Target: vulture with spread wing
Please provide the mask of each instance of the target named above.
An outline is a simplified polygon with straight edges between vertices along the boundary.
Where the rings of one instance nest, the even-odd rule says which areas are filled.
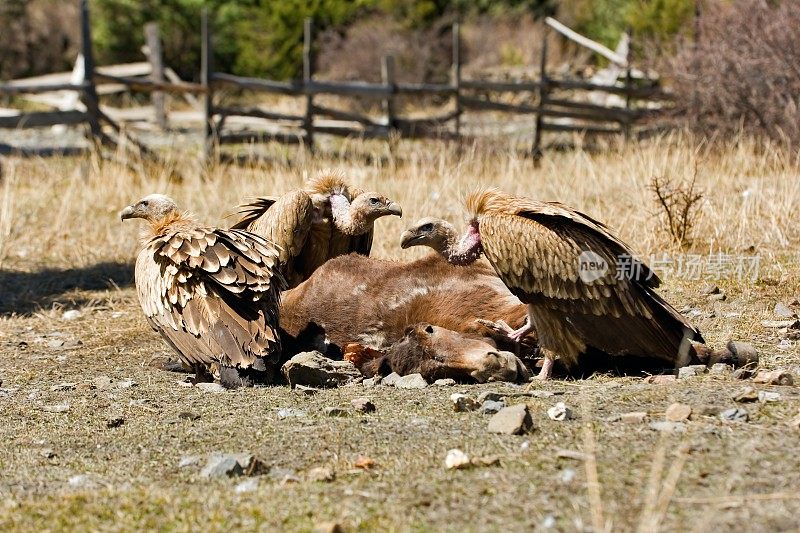
[[[528,322],[510,335],[519,339],[535,327],[545,359],[540,375],[543,380],[549,378],[554,358],[559,356],[567,366],[575,364],[580,354],[592,348],[612,355],[634,355],[661,359],[676,365],[685,364],[694,353],[693,341],[704,342],[700,332],[655,292],[661,281],[647,266],[636,258],[630,248],[611,233],[605,225],[560,203],[539,201],[505,194],[495,188],[471,193],[466,202],[470,217],[467,233],[460,240],[453,253],[455,261],[471,262],[483,252],[512,293],[528,306]]]
[[[239,230],[221,230],[200,225],[190,215],[179,212],[174,200],[154,193],[121,211],[121,219],[141,218],[149,222],[150,227],[136,261],[135,280],[140,303],[149,323],[179,355],[182,361],[194,369],[198,380],[208,380],[210,364],[218,364],[223,385],[232,386],[257,380],[269,382],[281,349],[278,328],[278,309],[280,295],[284,282],[278,270],[278,251],[272,243],[257,235]]]
[[[234,225],[233,229],[246,229],[270,240],[281,248],[280,261],[290,289],[310,277],[315,270],[329,259],[354,252],[369,256],[372,244],[374,223],[378,218],[389,215],[403,216],[400,205],[375,192],[366,192],[350,187],[339,173],[325,172],[318,177],[306,183],[303,189],[293,191],[278,197],[261,197],[241,207],[242,218]]]

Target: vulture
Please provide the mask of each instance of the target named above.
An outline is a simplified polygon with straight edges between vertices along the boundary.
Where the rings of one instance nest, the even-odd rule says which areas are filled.
[[[559,356],[565,365],[574,366],[580,354],[594,349],[612,355],[630,355],[656,358],[683,366],[695,353],[694,342],[704,343],[701,333],[654,291],[662,282],[647,266],[636,258],[630,248],[613,234],[605,224],[558,202],[544,202],[510,195],[493,188],[472,193],[465,200],[469,214],[467,231],[453,251],[454,261],[470,263],[483,253],[511,292],[528,306],[528,318],[524,326],[510,333],[511,338],[521,338],[533,329],[537,332],[544,362],[538,378],[547,379],[550,375],[554,359]]]
[[[260,381],[270,381],[281,351],[279,332],[279,300],[284,281],[278,269],[279,251],[272,243],[260,236],[240,230],[223,230],[200,225],[191,215],[181,212],[173,200],[163,195],[152,194],[125,208],[120,215],[122,220],[140,218],[149,222],[149,230],[143,235],[143,247],[136,260],[135,282],[139,300],[148,322],[196,373],[195,381],[209,381],[211,364],[218,366],[223,386],[235,386]]]
[[[381,217],[389,215],[402,216],[402,210],[399,204],[375,192],[366,192],[350,187],[339,173],[327,171],[306,183],[304,187],[278,197],[260,197],[248,204],[240,206],[241,219],[234,225],[233,229],[245,229],[268,239],[280,247],[280,263],[289,288],[293,288],[310,277],[313,272],[327,260],[354,252],[368,256],[372,246],[374,222]]]
[[[421,219],[402,233],[401,238],[401,248],[405,249],[415,246],[427,246],[443,257],[451,264],[457,264],[465,258],[455,255],[459,237],[457,230],[453,225],[442,219],[430,217],[426,217]]]

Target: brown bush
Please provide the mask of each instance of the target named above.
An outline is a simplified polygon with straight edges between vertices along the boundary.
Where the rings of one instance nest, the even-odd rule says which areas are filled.
[[[706,3],[698,22],[699,33],[694,41],[686,40],[676,57],[669,62],[669,70],[676,83],[679,111],[690,127],[705,134],[727,134],[740,131],[766,136],[796,145],[800,143],[800,42],[800,2],[793,0],[770,2],[766,0],[739,0],[732,3],[714,0]]]

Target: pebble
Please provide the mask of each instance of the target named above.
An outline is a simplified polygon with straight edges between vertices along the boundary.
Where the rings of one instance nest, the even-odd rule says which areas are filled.
[[[727,374],[732,373],[733,369],[731,365],[724,363],[715,363],[709,368],[709,373],[713,375],[723,375]]]
[[[691,406],[683,403],[673,403],[666,409],[665,416],[666,421],[673,422],[682,422],[689,419],[692,412]]]
[[[137,382],[131,379],[126,379],[118,381],[114,384],[116,388],[123,389],[131,388],[134,387],[139,386]]]
[[[82,313],[78,310],[67,310],[69,311],[65,311],[62,315],[62,320],[69,321],[74,320],[81,317]]]
[[[333,417],[345,417],[349,415],[349,413],[346,409],[338,407],[326,407],[324,413],[325,411],[326,416]]]
[[[331,482],[335,480],[335,474],[333,470],[329,467],[315,467],[308,471],[307,475],[307,479],[311,481],[318,482]]]
[[[743,409],[739,408],[732,408],[725,410],[720,413],[720,418],[727,421],[742,422],[747,422],[749,419],[749,415],[747,411]]]
[[[420,389],[427,388],[428,384],[420,373],[415,373],[400,377],[395,383],[395,388],[408,389]]]
[[[465,453],[458,449],[452,449],[447,452],[445,459],[445,466],[448,470],[467,468],[471,466],[470,457]]]
[[[527,405],[523,403],[503,408],[490,419],[487,430],[491,433],[496,433],[514,435],[518,435],[527,433],[533,430],[533,422]]]
[[[628,412],[621,415],[620,419],[623,423],[634,424],[638,424],[643,422],[647,417],[647,412],[636,411],[638,412]]]
[[[680,433],[684,432],[686,428],[685,424],[681,422],[661,421],[654,421],[649,424],[650,428],[657,431],[670,432]]]
[[[676,375],[666,374],[664,375],[653,375],[649,376],[644,379],[645,383],[658,384],[670,384],[676,381]]]
[[[281,408],[277,410],[277,415],[279,419],[283,419],[297,417],[305,417],[306,413],[300,409],[290,408]]]
[[[446,378],[442,379],[438,379],[433,382],[434,387],[435,386],[453,386],[457,383],[454,379],[450,378]]]
[[[485,415],[494,414],[498,412],[506,406],[505,401],[502,400],[498,401],[490,400],[486,400],[481,404],[480,412]]]
[[[753,370],[746,368],[739,368],[733,371],[732,378],[739,380],[743,380],[750,379],[754,374]]]
[[[733,400],[740,403],[746,403],[755,402],[758,400],[759,394],[757,390],[752,387],[747,386],[741,389],[735,393],[732,397]]]
[[[781,318],[798,318],[795,312],[785,304],[781,302],[777,302],[773,310],[775,315]]]
[[[767,391],[759,391],[758,396],[758,401],[761,403],[776,402],[780,401],[781,397],[780,393]]]
[[[449,399],[452,404],[455,412],[468,412],[476,410],[480,405],[477,401],[465,394],[459,393],[454,393],[450,395]]]
[[[218,383],[213,383],[201,382],[194,384],[196,388],[204,392],[215,393],[223,393],[227,390],[223,386]]]
[[[64,391],[73,390],[77,384],[75,383],[60,383],[50,387],[50,391],[55,392],[60,391]]]
[[[574,469],[570,468],[565,468],[560,472],[559,477],[560,481],[564,484],[568,484],[572,482],[576,477],[577,473]]]
[[[258,489],[259,481],[257,478],[249,478],[237,484],[234,489],[235,493],[240,494],[245,493],[252,492]]]
[[[242,466],[235,457],[228,455],[214,455],[209,459],[207,463],[201,471],[199,476],[206,478],[217,478],[239,476],[243,474],[244,470]]]
[[[98,376],[92,380],[92,386],[97,389],[104,390],[112,386],[112,379],[107,376]]]
[[[564,421],[569,420],[573,418],[573,413],[571,409],[563,402],[559,402],[549,409],[548,408],[547,414],[550,419],[556,421]]]
[[[348,360],[337,361],[327,358],[317,351],[299,353],[282,365],[281,371],[293,389],[297,384],[315,387],[335,387],[342,386],[362,378],[360,371]]]
[[[56,404],[52,405],[46,405],[41,407],[42,411],[54,413],[61,413],[69,411],[70,407],[70,404],[65,402],[65,403]]]
[[[381,376],[373,376],[375,377],[364,379],[362,382],[363,386],[367,388],[372,388],[376,386],[381,383]]]
[[[55,458],[56,454],[53,450],[49,448],[45,448],[39,452],[40,456],[47,459]]]
[[[721,292],[720,288],[716,285],[712,284],[706,284],[708,285],[704,285],[701,289],[701,293],[707,295],[709,295],[720,294]]]
[[[678,369],[678,379],[685,379],[697,376],[701,374],[697,369],[692,366],[683,367]]]
[[[776,370],[772,371],[762,371],[757,374],[753,380],[754,383],[789,386],[794,384],[793,376],[788,372],[780,370]]]
[[[396,382],[400,379],[401,376],[395,372],[393,372],[383,378],[380,383],[386,386],[395,386]]]
[[[178,468],[184,468],[198,464],[200,463],[201,457],[197,455],[193,455],[187,456],[181,458],[178,464]]]
[[[106,427],[110,429],[119,427],[123,425],[125,421],[124,416],[120,413],[113,413],[107,417],[106,422]]]
[[[761,323],[763,327],[771,329],[781,329],[785,328],[790,329],[800,329],[800,320],[792,319],[787,320],[763,320]]]
[[[376,407],[374,403],[368,398],[361,397],[351,400],[351,404],[356,411],[363,413],[371,413],[376,411]]]
[[[478,395],[477,400],[481,404],[487,401],[496,401],[494,402],[502,401],[506,396],[502,394],[494,391],[484,391]]]

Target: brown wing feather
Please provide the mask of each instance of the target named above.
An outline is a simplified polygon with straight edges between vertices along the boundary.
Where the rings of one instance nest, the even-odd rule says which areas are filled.
[[[195,228],[157,236],[148,243],[136,259],[136,285],[141,305],[149,322],[189,364],[219,362],[229,366],[250,367],[259,358],[275,362],[280,352],[278,329],[278,303],[283,281],[277,269],[278,251],[267,241],[259,236],[238,230],[227,231],[204,228]],[[212,253],[215,260],[207,262],[201,258]],[[183,245],[192,255],[187,256]]]

